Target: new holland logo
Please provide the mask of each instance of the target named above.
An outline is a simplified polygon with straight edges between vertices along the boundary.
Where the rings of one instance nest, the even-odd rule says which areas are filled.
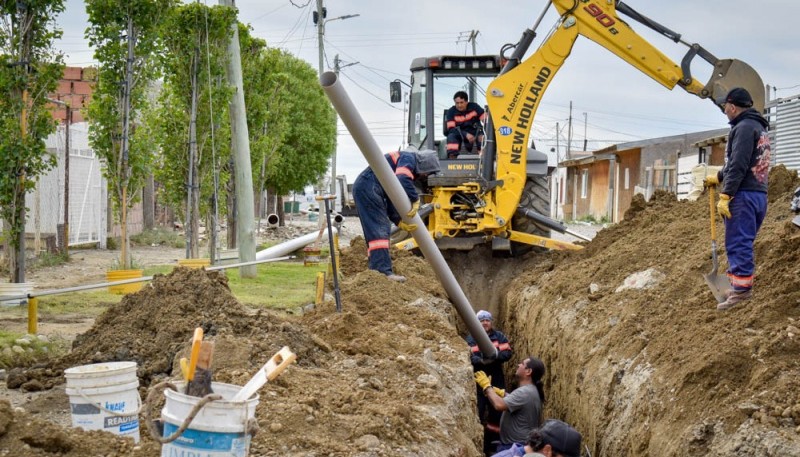
[[[513,133],[513,129],[511,127],[507,126],[501,126],[498,130],[499,134],[503,136],[507,136],[512,134]]]

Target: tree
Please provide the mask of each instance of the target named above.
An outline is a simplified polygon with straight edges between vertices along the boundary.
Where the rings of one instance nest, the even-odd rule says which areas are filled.
[[[44,139],[55,130],[55,122],[47,106],[46,96],[55,90],[63,71],[62,56],[52,50],[53,41],[61,36],[61,31],[53,29],[55,17],[64,10],[63,0],[1,0],[0,5],[0,216],[4,221],[4,236],[12,250],[10,257],[13,282],[24,282],[24,238],[26,215],[25,196],[35,185],[35,178],[54,166],[57,158],[46,154]]]
[[[88,117],[91,124],[90,141],[93,148],[104,161],[104,175],[108,181],[115,212],[122,229],[120,267],[128,270],[131,266],[127,226],[127,211],[136,200],[132,196],[140,191],[151,166],[154,154],[153,138],[146,129],[135,127],[142,124],[140,120],[148,111],[146,92],[159,74],[157,61],[152,57],[160,52],[159,27],[164,14],[175,4],[177,0],[85,0],[90,25],[86,32],[90,42],[95,48],[95,57],[99,62],[98,83],[88,110]]]
[[[228,106],[233,91],[225,82],[226,45],[229,39],[231,27],[236,18],[234,9],[221,6],[208,7],[198,2],[175,7],[166,18],[162,36],[167,50],[163,56],[164,86],[160,99],[161,126],[159,138],[162,147],[164,164],[157,172],[158,179],[166,186],[165,198],[172,207],[178,209],[182,207],[189,216],[185,222],[190,257],[197,257],[199,220],[202,215],[209,219],[214,210],[215,181],[228,179],[228,172],[220,172],[221,164],[227,162],[230,152],[230,135]],[[186,191],[186,185],[190,186],[191,192]]]
[[[251,157],[256,189],[268,188],[272,192],[279,195],[301,190],[308,184],[316,183],[326,172],[329,159],[335,147],[336,131],[335,114],[318,81],[316,70],[305,62],[281,50],[263,47],[262,42],[251,37],[246,29],[240,26],[240,41],[243,55],[246,104],[248,108],[248,125],[251,136]]]

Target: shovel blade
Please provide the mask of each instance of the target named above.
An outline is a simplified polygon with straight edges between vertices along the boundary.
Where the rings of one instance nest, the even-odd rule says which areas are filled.
[[[799,216],[795,216],[792,220],[792,223],[797,226],[800,227],[800,215],[797,215]]]
[[[704,278],[711,291],[718,303],[721,303],[727,300],[727,294],[730,289],[730,283],[727,277],[718,275],[714,269],[710,273],[702,275]]]

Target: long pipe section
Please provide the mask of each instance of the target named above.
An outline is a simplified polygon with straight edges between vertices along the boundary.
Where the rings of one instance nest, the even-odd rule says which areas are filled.
[[[410,219],[406,214],[411,211],[411,205],[400,183],[392,171],[384,156],[343,87],[339,84],[337,75],[333,72],[324,72],[319,79],[324,90],[384,189],[406,224],[415,224],[423,229],[415,230],[412,234],[424,256],[433,269],[470,333],[475,339],[482,353],[488,357],[496,358],[497,351],[478,320],[467,298],[428,231],[424,229],[425,225],[419,214]]]
[[[287,255],[312,243],[320,236],[320,231],[315,231],[294,239],[284,242],[261,251],[256,252],[256,260],[264,260],[271,259]],[[336,235],[337,231],[334,226],[332,234]],[[321,236],[327,236],[324,232]]]

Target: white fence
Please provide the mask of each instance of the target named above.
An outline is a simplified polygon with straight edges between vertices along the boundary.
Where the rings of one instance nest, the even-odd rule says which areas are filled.
[[[76,123],[70,127],[69,200],[69,246],[88,243],[99,243],[100,248],[105,248],[107,232],[107,186],[101,172],[101,162],[91,149],[88,142],[88,123]],[[40,176],[35,190],[26,195],[27,214],[26,229],[28,236],[33,235],[38,240],[43,237],[51,237],[57,234],[59,226],[64,220],[65,127],[61,124],[55,134],[49,136],[46,141],[47,152],[58,156],[58,165],[44,175]]]

